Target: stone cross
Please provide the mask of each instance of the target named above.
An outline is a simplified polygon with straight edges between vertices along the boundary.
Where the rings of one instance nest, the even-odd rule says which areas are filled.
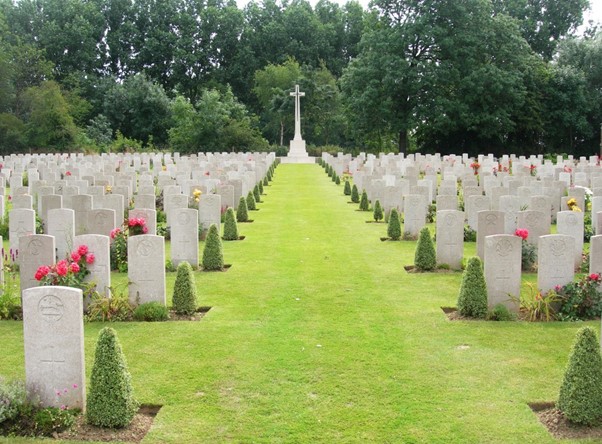
[[[300,97],[305,96],[305,93],[299,91],[299,86],[298,83],[295,87],[295,92],[291,92],[290,95],[295,97],[295,127],[294,140],[298,140],[302,139],[301,134],[300,125],[301,121],[300,114]]]

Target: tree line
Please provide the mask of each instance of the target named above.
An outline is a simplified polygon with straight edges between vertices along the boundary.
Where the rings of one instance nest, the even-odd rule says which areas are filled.
[[[320,0],[313,8],[306,0],[251,2],[241,10],[234,0],[0,0],[0,153],[43,150],[167,148],[182,152],[275,149],[293,137],[293,102],[289,93],[297,82],[306,93],[302,101],[303,136],[311,146],[337,146],[350,151],[494,152],[537,153],[566,152],[597,153],[602,116],[602,37],[593,23],[582,36],[574,37],[588,4],[587,0],[462,0],[373,0],[369,11],[353,0],[342,6],[327,0]]]

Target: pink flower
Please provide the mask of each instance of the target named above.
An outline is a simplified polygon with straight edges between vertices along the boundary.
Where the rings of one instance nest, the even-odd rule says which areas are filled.
[[[93,253],[89,253],[86,257],[86,260],[87,264],[91,264],[94,263],[95,257]]]
[[[75,251],[71,253],[71,259],[75,262],[79,262],[79,261],[81,258],[81,256],[78,251]]]
[[[118,228],[113,229],[110,233],[111,240],[112,239],[113,239],[121,232],[120,228],[116,227]]]
[[[40,267],[39,267],[35,274],[35,279],[39,281],[46,276],[50,272],[50,268],[47,266],[42,266]]]
[[[520,237],[524,240],[526,240],[528,238],[528,234],[529,234],[527,229],[516,229],[515,231],[515,235]]]
[[[600,274],[596,273],[593,273],[589,275],[589,279],[591,280],[598,281],[600,278]]]
[[[73,389],[77,389],[78,387],[78,385],[77,384],[73,384]]]
[[[148,232],[148,228],[145,226],[143,226],[142,230],[143,234],[147,234]]]
[[[89,250],[87,246],[85,245],[80,245],[77,250],[77,251],[81,257],[87,254]]]
[[[562,290],[562,286],[558,285],[555,286],[555,291],[558,292],[561,290]]]
[[[70,171],[66,171],[65,175],[67,176],[71,176],[71,172]]]
[[[69,270],[73,273],[77,273],[80,271],[80,267],[78,263],[76,262],[72,262],[69,266]]]
[[[59,276],[64,276],[67,274],[68,270],[68,266],[66,261],[64,260],[60,260],[56,265],[56,271]]]

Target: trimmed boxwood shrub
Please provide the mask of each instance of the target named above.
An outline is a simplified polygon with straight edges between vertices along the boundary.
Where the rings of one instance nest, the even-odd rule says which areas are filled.
[[[602,418],[602,358],[600,354],[600,346],[594,329],[590,327],[583,327],[578,331],[570,354],[568,363],[560,389],[557,406],[569,421],[580,424],[592,425]]]
[[[168,321],[168,311],[167,307],[160,303],[155,301],[141,304],[135,308],[133,316],[136,321],[147,322],[151,322]]]
[[[203,253],[202,265],[205,270],[223,270],[224,264],[222,245],[217,226],[216,224],[211,224],[205,242]]]
[[[351,194],[351,186],[349,180],[347,180],[345,181],[344,190],[344,195],[346,195],[350,196]]]
[[[416,247],[414,266],[420,271],[433,271],[436,267],[436,254],[432,238],[429,229],[425,225],[420,232]]]
[[[382,207],[379,200],[376,200],[374,205],[373,214],[374,220],[377,222],[381,221],[384,217]]]
[[[255,199],[253,194],[250,190],[249,192],[246,199],[247,205],[248,210],[253,210],[253,211],[257,209]]]
[[[259,190],[260,195],[263,195],[264,193],[263,185],[262,181],[259,181],[257,185]]]
[[[248,213],[248,208],[247,201],[242,195],[239,200],[239,205],[238,203],[236,218],[238,222],[246,222],[249,220]]]
[[[387,236],[394,240],[399,240],[402,234],[401,229],[401,223],[400,219],[399,214],[396,208],[393,208],[390,213],[389,218],[387,230]]]
[[[359,208],[362,211],[369,211],[370,207],[368,198],[367,194],[365,190],[363,190],[360,201]]]
[[[256,202],[256,203],[260,203],[261,201],[258,185],[255,185],[254,189],[253,190],[253,194],[255,198]]]
[[[477,318],[486,318],[488,308],[487,299],[487,289],[483,271],[482,264],[479,257],[473,257],[468,260],[466,269],[463,274],[462,281],[458,297],[457,306],[459,313],[463,316]]]
[[[360,202],[360,198],[358,190],[356,185],[354,184],[352,188],[351,195],[351,202],[355,203],[359,203]]]
[[[267,176],[264,176],[263,181],[263,186],[268,186],[269,183],[268,180]]]
[[[239,236],[237,224],[236,217],[232,208],[228,208],[225,214],[223,237],[224,241],[225,240],[231,241],[239,239]]]
[[[96,347],[87,400],[87,420],[90,424],[101,427],[116,428],[121,428],[130,424],[135,415],[138,408],[138,404],[133,395],[130,373],[127,368],[127,364],[115,331],[109,327],[105,327],[100,332]]]
[[[195,313],[197,306],[197,301],[196,286],[192,266],[187,261],[183,261],[178,265],[176,279],[174,284],[173,303],[173,308],[176,313],[182,315],[191,315]],[[228,210],[233,213],[232,209]]]
[[[340,177],[337,175],[335,182],[336,185],[340,185],[341,181]]]

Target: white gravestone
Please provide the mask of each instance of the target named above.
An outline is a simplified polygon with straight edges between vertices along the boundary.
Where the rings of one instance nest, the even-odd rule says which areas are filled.
[[[49,266],[54,264],[55,260],[55,240],[53,236],[47,235],[37,235],[34,234],[30,235],[19,237],[20,275],[20,284],[22,292],[29,288],[36,287],[40,284],[35,278],[35,274],[39,267],[45,265]]]
[[[165,250],[164,239],[162,236],[144,235],[136,235],[128,237],[128,261],[129,299],[131,303],[138,304],[156,301],[166,306],[165,258]]]
[[[77,250],[82,245],[87,245],[89,253],[94,254],[94,260],[92,264],[88,264],[87,267],[90,273],[85,279],[85,282],[92,282],[96,284],[96,290],[100,295],[110,297],[111,278],[110,271],[111,271],[110,260],[110,237],[96,234],[77,235],[74,239],[73,250]],[[86,306],[91,301],[84,301]]]
[[[70,287],[42,286],[23,291],[23,319],[26,385],[30,398],[40,400],[42,406],[55,407],[65,406],[85,410],[86,400],[82,290]]]
[[[57,259],[64,259],[70,251],[73,245],[73,241],[75,234],[75,214],[74,210],[66,208],[60,208],[56,209],[48,210],[48,234],[55,237],[56,255]]]
[[[504,305],[510,310],[517,313],[519,309],[518,297],[520,299],[521,273],[522,239],[518,236],[501,234],[484,237],[484,271],[487,288],[488,306],[490,309],[500,303]]]
[[[560,234],[543,236],[539,238],[538,257],[538,289],[545,293],[558,285],[562,286],[574,280],[574,257],[575,239],[571,236]]]
[[[451,269],[461,269],[462,265],[463,253],[464,219],[464,213],[456,210],[443,210],[437,211],[436,222],[436,256],[438,264],[448,264]]]
[[[172,216],[171,237],[171,258],[173,266],[178,266],[181,262],[186,261],[190,263],[194,268],[198,267],[199,256],[198,221],[198,211],[194,209],[182,208],[173,210]]]

